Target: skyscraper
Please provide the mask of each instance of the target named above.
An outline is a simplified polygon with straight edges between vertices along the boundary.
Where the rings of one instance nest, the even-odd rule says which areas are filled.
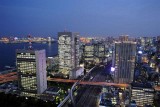
[[[134,71],[135,64],[136,48],[136,42],[128,41],[123,41],[119,42],[115,42],[115,44],[114,49],[115,47],[113,54],[112,66],[115,67],[114,76],[114,82],[117,83],[129,83],[133,81]]]
[[[79,67],[79,35],[78,33],[66,32],[59,32],[58,35],[58,46],[59,62],[59,71],[66,77],[72,78],[74,70],[73,72],[72,70],[74,69],[78,67]]]
[[[18,74],[19,88],[21,91],[21,95],[24,96],[30,96],[34,97],[38,94],[40,94],[44,92],[47,88],[47,83],[46,62],[46,55],[45,50],[17,50],[16,52],[16,56],[17,64]]]
[[[122,41],[128,41],[129,39],[128,35],[121,35],[120,37],[119,35],[119,40]]]
[[[94,46],[94,53],[96,60],[97,63],[102,62],[106,57],[106,47],[104,43],[95,43]]]
[[[156,58],[156,67],[157,65],[156,70],[158,72],[160,72],[160,36],[157,36],[157,45],[156,49],[157,47]]]
[[[92,44],[85,44],[83,48],[83,55],[85,63],[94,62],[94,45]]]

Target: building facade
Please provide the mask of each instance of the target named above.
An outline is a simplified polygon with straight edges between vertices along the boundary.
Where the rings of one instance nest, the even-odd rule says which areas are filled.
[[[89,44],[85,44],[83,47],[83,58],[85,62],[92,63],[98,63],[103,61],[106,57],[106,47],[104,43],[91,43]]]
[[[18,82],[20,91],[22,96],[30,96],[34,97],[39,94],[43,93],[47,88],[47,80],[46,63],[46,55],[45,50],[17,50],[16,53],[16,59],[18,74]]]
[[[154,89],[150,88],[136,87],[132,87],[131,100],[134,100],[135,101],[137,106],[141,106],[144,107],[146,105],[151,105],[152,106],[153,105],[154,95]]]
[[[156,71],[160,73],[160,36],[157,36],[157,44],[156,51],[157,49],[156,56]]]
[[[104,59],[105,61],[106,55],[106,48],[105,44],[101,43],[95,43],[94,46],[94,55],[96,59],[96,61],[97,63],[102,62],[103,62]]]
[[[129,36],[127,35],[121,35],[120,37],[119,35],[119,40],[122,41],[128,41],[129,40]]]
[[[121,42],[115,42],[114,47],[112,65],[115,69],[114,74],[114,82],[117,83],[131,83],[133,81],[134,73],[135,64],[136,48],[136,42],[128,41],[123,41]]]
[[[83,57],[85,62],[93,62],[94,60],[94,45],[92,44],[85,44],[83,50]]]
[[[58,46],[59,62],[59,72],[60,72],[67,78],[69,75],[69,78],[72,78],[73,72],[72,70],[78,67],[79,67],[79,35],[78,33],[66,32],[59,32],[58,35]]]

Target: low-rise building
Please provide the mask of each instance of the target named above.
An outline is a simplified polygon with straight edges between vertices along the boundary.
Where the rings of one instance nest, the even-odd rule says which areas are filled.
[[[73,75],[71,79],[75,79],[82,75],[84,75],[84,68],[83,67],[80,67],[73,69],[72,74],[73,72],[72,76]]]
[[[50,87],[46,89],[43,94],[40,95],[40,99],[47,101],[51,101],[55,100],[55,97],[58,96],[61,90],[60,88],[56,87]]]
[[[144,88],[144,86],[137,86],[136,83],[133,87],[132,85],[131,94],[131,100],[134,100],[136,102],[137,106],[138,106],[153,105],[154,95],[154,89],[148,85],[147,87],[147,84]]]

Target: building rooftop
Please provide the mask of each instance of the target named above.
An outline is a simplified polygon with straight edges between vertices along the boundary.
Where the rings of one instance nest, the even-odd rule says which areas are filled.
[[[152,88],[152,85],[149,83],[138,83],[132,82],[131,85],[132,87],[145,88]]]
[[[45,49],[39,49],[41,50],[33,49],[17,49],[16,52],[19,53],[35,53],[35,51],[45,51]]]
[[[56,92],[56,93],[61,89],[57,87],[48,87],[50,88],[46,88],[48,89],[44,92],[48,91],[52,92]]]
[[[72,70],[74,71],[81,69],[85,69],[82,67],[77,67]]]

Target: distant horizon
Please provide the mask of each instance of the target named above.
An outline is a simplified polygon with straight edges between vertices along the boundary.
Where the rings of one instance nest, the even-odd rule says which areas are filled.
[[[86,35],[81,35],[81,34],[80,32],[80,37],[101,37],[99,38],[103,37],[101,38],[106,37],[111,37],[115,38],[123,35],[129,35],[127,36],[135,38],[140,37],[155,37],[160,36],[160,34],[158,35],[153,36],[151,35],[146,35],[138,36],[134,36],[126,34],[112,35],[88,35],[90,34]],[[29,38],[26,36],[31,35],[33,37],[45,37],[43,38],[49,37],[58,38],[58,34],[56,35],[51,35],[53,34],[47,35],[37,35],[28,34],[24,35],[0,35],[0,38],[5,37],[12,37],[25,38]],[[70,32],[72,31],[67,31]]]
[[[160,0],[44,0],[14,0],[15,1],[9,0],[0,0],[0,16],[1,14],[0,23],[0,37],[5,35],[12,36],[24,36],[29,34],[34,35],[40,35],[44,36],[51,35],[57,36],[57,32],[62,31],[66,29],[73,32],[75,31],[80,32],[81,35],[97,35],[97,36],[101,35],[105,37],[105,35],[116,37],[120,35],[125,34],[132,36],[130,37],[149,36],[160,36],[160,13],[159,15],[160,7]]]

